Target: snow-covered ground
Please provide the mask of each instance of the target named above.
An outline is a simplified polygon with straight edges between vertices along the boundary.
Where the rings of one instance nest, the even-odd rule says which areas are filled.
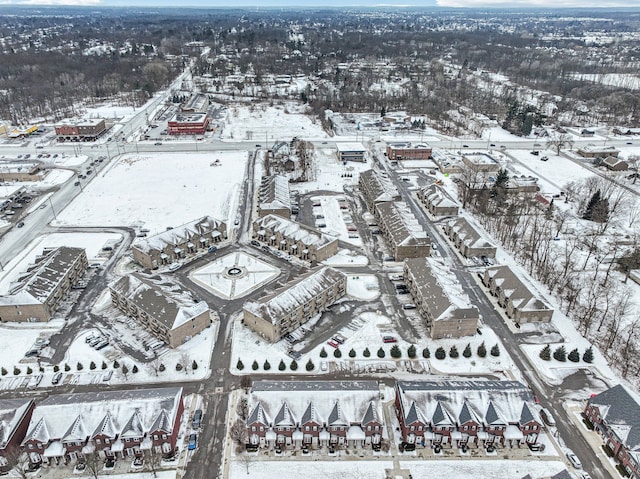
[[[323,261],[324,265],[336,267],[344,266],[342,267],[357,266],[365,266],[368,264],[368,260],[366,256],[359,255],[350,250],[344,249],[340,249],[337,254]]]
[[[316,148],[316,159],[314,163],[314,180],[297,184],[291,184],[291,189],[303,193],[321,190],[343,192],[345,186],[350,186],[357,185],[360,172],[370,169],[371,167],[369,162],[348,162],[344,165],[338,160],[336,149],[332,149],[328,147]]]
[[[58,217],[56,224],[66,226],[144,226],[150,230],[150,235],[163,231],[169,226],[174,227],[203,216],[208,215],[224,220],[234,217],[243,180],[247,156],[246,151],[232,152],[196,153],[175,153],[124,155],[108,168],[102,171]],[[213,166],[213,159],[221,159],[221,166]]]
[[[343,196],[315,196],[310,199],[316,204],[320,202],[320,206],[313,207],[313,213],[315,220],[315,225],[324,232],[339,239],[356,246],[362,246],[362,241],[354,224],[352,214],[349,209],[340,209],[340,203],[345,201]],[[356,231],[348,231],[349,226]]]

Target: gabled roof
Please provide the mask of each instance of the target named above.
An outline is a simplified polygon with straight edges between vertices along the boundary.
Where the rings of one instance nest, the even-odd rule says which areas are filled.
[[[522,407],[522,411],[519,422],[520,425],[524,425],[530,422],[535,422],[540,423],[540,420],[537,414],[533,412],[533,411],[525,401]]]
[[[144,429],[140,415],[139,411],[137,409],[131,416],[123,428],[121,433],[121,437],[141,437],[144,433]]]
[[[65,441],[73,441],[84,440],[90,435],[86,427],[83,419],[81,415],[78,415],[71,425],[68,430],[61,439]]]
[[[185,243],[197,235],[202,236],[217,230],[219,231],[226,229],[225,223],[209,216],[205,216],[196,220],[143,239],[137,239],[133,242],[132,247],[143,252],[148,253],[154,250],[159,251],[163,250],[168,246],[173,246]]]
[[[460,217],[454,220],[453,220],[448,223],[449,227],[458,235],[464,245],[471,248],[496,248],[496,246],[483,237],[477,229],[464,217]]]
[[[163,431],[168,433],[172,431],[172,426],[168,416],[165,410],[162,410],[153,423],[149,431]]]
[[[477,413],[473,409],[469,403],[469,402],[465,400],[462,408],[458,417],[458,424],[464,424],[470,422],[474,422],[480,425],[481,421]]]
[[[116,433],[116,428],[113,422],[113,420],[109,411],[108,410],[106,414],[101,421],[97,426],[92,436],[93,437],[100,435],[104,435],[108,437],[115,437]]]
[[[25,442],[29,440],[34,440],[41,443],[45,444],[49,442],[51,435],[50,435],[44,418],[40,418],[33,426],[31,426],[26,435],[24,441]]]
[[[412,401],[407,413],[405,417],[405,424],[410,425],[416,423],[428,424],[428,421],[424,417],[422,413],[416,405],[415,401]]]
[[[313,402],[309,402],[307,407],[301,418],[301,424],[303,425],[311,422],[319,424],[322,423],[318,416],[315,406]]]
[[[381,422],[379,418],[377,409],[371,401],[360,424],[364,426],[368,424],[375,423],[379,423]]]
[[[282,405],[275,417],[273,423],[274,426],[295,426],[296,422],[290,409],[286,401]]]
[[[280,233],[281,235],[294,241],[299,242],[307,246],[313,245],[317,248],[322,248],[328,244],[333,243],[336,239],[325,234],[319,230],[291,220],[272,214],[257,219],[254,223],[254,228],[265,229]]]
[[[448,426],[456,424],[452,419],[449,413],[440,401],[437,401],[436,407],[433,414],[431,421],[434,426]]]
[[[329,415],[328,419],[327,424],[331,426],[349,426],[349,421],[345,418],[344,413],[340,405],[339,401],[336,401],[334,406]]]
[[[507,422],[502,415],[495,405],[493,401],[490,401],[485,415],[485,420],[488,425],[507,425]]]
[[[592,406],[597,406],[603,419],[610,428],[618,427],[618,431],[622,433],[621,428],[625,428],[626,432],[625,437],[619,437],[628,449],[636,451],[640,451],[640,403],[637,397],[631,394],[624,386],[620,384],[609,389],[589,399],[588,404]]]
[[[26,416],[33,404],[33,400],[27,399],[5,399],[0,401],[0,449],[4,448],[6,445],[18,431],[19,426],[26,420]]]
[[[258,402],[251,412],[247,421],[248,426],[258,423],[264,425],[269,425],[269,419],[263,407],[262,402]]]

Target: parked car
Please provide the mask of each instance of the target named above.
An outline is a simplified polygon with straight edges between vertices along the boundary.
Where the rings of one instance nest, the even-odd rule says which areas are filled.
[[[408,304],[404,304],[403,307],[404,310],[409,310],[416,309],[416,305],[411,303],[406,303]]]
[[[102,381],[104,382],[108,382],[111,378],[113,374],[113,370],[107,370],[102,376]]]
[[[193,433],[189,435],[188,448],[188,450],[193,450],[196,448],[197,442],[197,434]]]
[[[297,361],[298,359],[299,361],[302,356],[301,353],[297,351],[291,350],[287,352],[287,353],[291,358]]]
[[[210,246],[208,249],[208,253],[212,253],[216,251],[217,251],[218,248],[215,246]]]
[[[579,459],[574,453],[570,452],[565,455],[573,467],[577,469],[581,469],[582,467],[581,461]]]
[[[334,348],[338,348],[339,346],[339,344],[335,341],[332,339],[328,341],[327,340],[327,344],[333,347]]]
[[[556,424],[555,420],[551,414],[547,409],[543,408],[540,411],[540,415],[543,421],[549,426],[555,426]]]
[[[17,223],[17,228],[22,228],[24,226],[24,222],[20,221],[22,222]]]
[[[331,338],[331,340],[341,345],[345,342],[343,338],[336,335]]]
[[[397,341],[397,339],[395,337],[391,336],[383,336],[383,338],[382,338],[384,343],[396,343]]]
[[[328,366],[327,361],[321,361],[321,365],[320,363],[321,369],[322,371],[326,371],[328,370]]]
[[[154,145],[157,146],[161,146],[162,144],[162,142],[155,142]]]
[[[192,422],[192,427],[195,428],[200,428],[201,424],[202,416],[202,409],[198,409],[194,412],[194,416]]]
[[[62,377],[62,373],[60,371],[53,376],[52,381],[51,380],[52,385],[58,385]]]
[[[253,246],[258,247],[260,247],[260,245],[259,241],[255,240],[251,240],[250,244]]]

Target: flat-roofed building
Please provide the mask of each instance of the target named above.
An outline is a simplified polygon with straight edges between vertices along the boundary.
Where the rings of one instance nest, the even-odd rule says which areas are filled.
[[[578,148],[577,153],[584,158],[613,157],[618,157],[620,150],[613,146],[601,146],[593,145],[589,144]]]
[[[402,143],[392,143],[388,144],[386,150],[388,159],[392,161],[409,160],[427,160],[431,158],[432,152],[432,148],[425,143],[421,143],[413,144],[409,142],[404,142]]]
[[[453,273],[440,261],[430,258],[410,258],[404,260],[404,279],[411,294],[418,311],[424,319],[433,339],[456,338],[475,334],[478,327],[479,315],[478,309],[470,303],[468,296],[464,293],[460,284]]]
[[[365,154],[366,150],[362,144],[357,142],[350,142],[344,143],[339,141],[336,145],[337,149],[338,159],[343,162],[349,161],[362,162],[366,162]]]
[[[318,263],[338,253],[338,239],[325,234],[318,230],[276,215],[270,214],[256,220],[253,224],[253,238],[270,247],[312,263]]]
[[[180,112],[175,114],[168,122],[168,133],[171,135],[189,135],[204,134],[207,130],[209,123],[209,119],[206,113],[184,113]]]
[[[541,299],[535,296],[509,266],[503,265],[485,269],[483,277],[483,284],[489,288],[491,294],[497,296],[499,305],[504,308],[507,316],[513,319],[517,324],[535,322],[550,322],[553,315],[553,309]]]
[[[418,197],[430,214],[434,216],[457,216],[459,212],[459,208],[458,204],[449,194],[445,189],[437,185],[433,184],[419,190],[417,194]]]
[[[109,286],[112,304],[128,316],[139,322],[145,329],[170,346],[174,348],[186,342],[212,324],[212,318],[218,319],[204,301],[195,302],[190,293],[175,286],[167,287],[168,279],[157,275],[152,277],[143,275],[139,273],[132,273],[121,278]]]
[[[106,132],[106,124],[104,119],[96,118],[91,118],[87,119],[66,119],[55,125],[55,132],[58,141],[94,141]]]
[[[346,276],[340,272],[330,267],[324,267],[293,280],[280,289],[258,300],[245,303],[243,310],[243,321],[245,325],[271,342],[277,342],[284,336],[308,321],[317,314],[321,313],[346,294]]]
[[[181,111],[188,113],[205,113],[209,106],[209,99],[207,95],[199,93],[195,93],[197,94],[192,94],[190,98],[181,106]]]
[[[380,230],[391,247],[391,252],[397,262],[408,258],[422,257],[430,255],[431,240],[427,233],[422,228],[406,203],[402,202],[382,202],[375,205],[374,213]]]
[[[22,182],[33,181],[43,181],[46,172],[40,168],[40,164],[36,163],[27,163],[3,162],[0,165],[0,181],[18,181]]]
[[[491,258],[495,258],[497,247],[492,243],[482,236],[480,232],[464,217],[459,217],[457,219],[445,222],[443,226],[444,231],[462,255],[467,258],[474,256],[486,256]]]
[[[462,161],[465,167],[473,169],[475,171],[479,171],[493,173],[497,173],[500,169],[500,164],[497,159],[485,152],[472,152],[466,153],[462,156]]]
[[[134,260],[147,269],[154,269],[160,266],[169,264],[195,254],[225,240],[227,236],[227,228],[225,222],[206,216],[199,219],[146,238],[137,238],[132,245],[132,252]]]
[[[258,193],[259,197],[258,212],[259,216],[262,217],[272,214],[289,219],[291,215],[291,203],[289,181],[287,177],[280,175],[262,177],[260,188]]]
[[[35,261],[18,279],[17,283],[10,289],[8,294],[0,297],[0,322],[44,322],[49,321],[74,284],[78,282],[86,272],[88,265],[85,250],[81,248],[59,247],[51,249],[44,249],[42,254],[36,257]]]

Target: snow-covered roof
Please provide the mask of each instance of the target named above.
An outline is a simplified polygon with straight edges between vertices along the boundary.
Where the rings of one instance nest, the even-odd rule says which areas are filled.
[[[453,272],[443,263],[435,259],[429,258],[406,258],[405,263],[405,272],[410,279],[417,291],[417,295],[421,304],[428,308],[433,321],[452,319],[459,319],[478,318],[479,314],[477,308],[471,304],[469,298],[464,292]]]
[[[91,392],[60,395],[53,395],[40,402],[35,408],[23,443],[32,439],[45,444],[57,441],[79,439],[86,440],[89,436],[93,437],[99,434],[104,434],[112,438],[124,431],[135,416],[141,423],[142,430],[147,433],[157,430],[156,425],[160,416],[168,418],[163,430],[170,434],[182,401],[182,388],[160,388],[123,391]]]
[[[257,301],[245,302],[244,309],[268,322],[275,324],[285,315],[310,301],[321,293],[332,287],[337,283],[343,281],[345,277],[344,274],[330,267],[324,267],[316,271],[313,271],[302,277],[295,279],[271,295],[261,298]]]
[[[356,142],[336,142],[336,146],[339,152],[343,153],[354,152],[365,152],[366,150],[362,143]]]
[[[0,402],[0,450],[4,449],[7,444],[12,437],[16,433],[17,429],[25,418],[34,400],[26,399],[2,399]]]
[[[435,207],[458,207],[458,203],[453,199],[445,189],[437,185],[433,184],[426,187],[421,190],[420,195],[429,203]]]
[[[285,208],[290,209],[291,205],[289,182],[287,177],[279,175],[273,176],[266,176],[262,178],[259,195],[260,197],[260,210],[280,209]]]
[[[101,118],[81,118],[79,119],[64,119],[59,122],[54,126],[58,127],[67,126],[90,127],[94,127],[105,121]]]
[[[451,229],[456,232],[458,236],[467,247],[472,248],[496,248],[496,246],[483,237],[477,229],[464,217],[460,217],[447,223]]]
[[[515,273],[508,265],[501,265],[487,268],[486,273],[495,283],[504,294],[505,297],[510,300],[515,307],[521,310],[533,311],[552,310],[542,299],[535,297],[533,293]]]
[[[110,288],[120,295],[125,297],[152,318],[160,322],[170,330],[174,329],[209,310],[207,303],[203,301],[194,302],[190,292],[183,290],[173,282],[170,282],[160,275],[146,276],[140,273],[132,273],[121,278],[111,284]]]
[[[66,276],[69,270],[73,268],[79,257],[85,254],[85,250],[81,248],[63,247],[52,249],[45,249],[42,254],[35,259],[35,263],[30,267],[10,290],[9,295],[0,297],[0,304],[6,305],[23,304],[44,304],[57,289],[60,283]]]
[[[406,203],[395,201],[377,203],[375,207],[377,212],[378,220],[385,225],[386,230],[390,236],[394,246],[419,246],[430,245],[431,241],[427,234],[419,223]]]
[[[132,246],[139,250],[147,253],[153,250],[161,251],[167,246],[173,246],[183,244],[189,241],[194,237],[208,234],[216,230],[223,229],[227,226],[221,221],[211,217],[206,216],[196,220],[143,239],[139,238],[135,240]]]
[[[406,422],[419,414],[431,425],[461,425],[469,421],[474,421],[484,425],[523,425],[533,421],[541,423],[537,413],[532,406],[533,397],[529,389],[518,381],[457,381],[398,381],[397,389],[402,410]]]
[[[283,236],[297,242],[299,241],[306,246],[314,245],[319,248],[337,240],[329,236],[316,229],[307,226],[273,214],[270,214],[256,220],[254,224],[259,229],[271,230],[273,233],[278,232]]]
[[[407,141],[408,142],[402,142],[388,143],[387,146],[392,149],[399,150],[406,150],[410,149],[417,150],[431,150],[431,147],[425,143],[421,143],[413,144]]]
[[[364,191],[368,202],[373,203],[396,200],[400,198],[398,190],[389,179],[380,177],[374,170],[367,170],[360,173],[359,183],[364,187]]]
[[[632,393],[624,386],[620,384],[609,389],[589,399],[587,403],[591,406],[596,406],[599,410],[600,415],[605,421],[606,425],[612,429],[623,443],[627,449],[631,451],[640,452],[640,400],[636,395]]]

